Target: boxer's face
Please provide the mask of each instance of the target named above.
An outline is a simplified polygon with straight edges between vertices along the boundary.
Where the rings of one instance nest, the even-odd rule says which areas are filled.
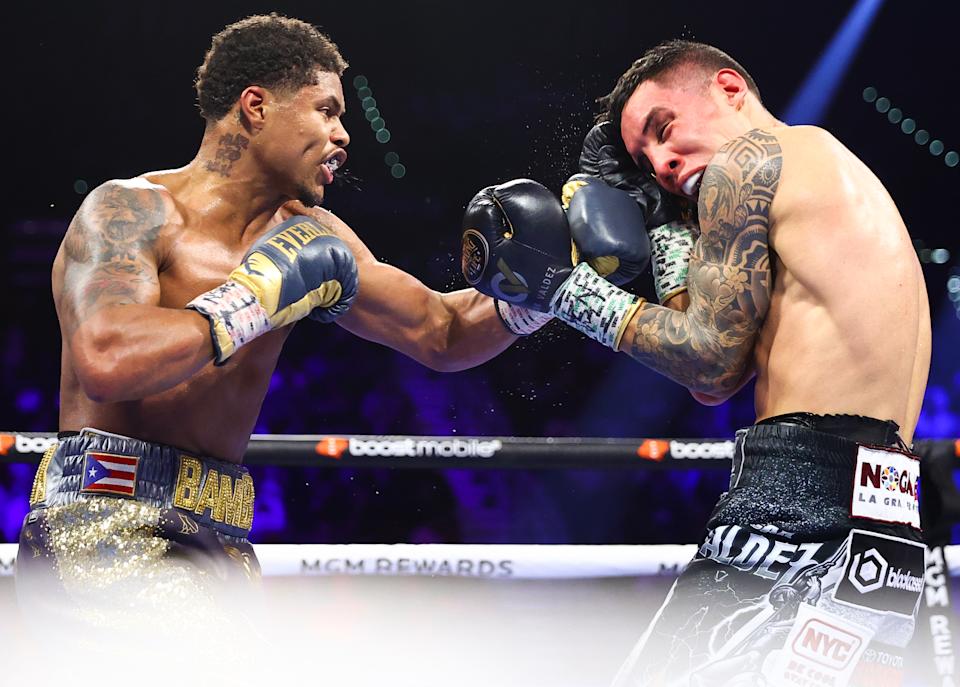
[[[641,83],[628,100],[623,110],[621,122],[621,134],[627,150],[640,167],[651,169],[660,185],[671,193],[694,199],[698,196],[700,175],[722,144],[746,131],[737,104],[742,99],[742,95],[733,98],[716,74],[712,79],[707,75],[692,74],[688,77],[680,76],[662,83],[647,81]]]
[[[319,71],[316,83],[302,88],[293,94],[278,97],[264,132],[270,136],[270,167],[280,176],[285,192],[309,206],[322,204],[325,186],[332,182],[335,170],[343,166],[347,156],[345,149],[349,142],[349,136],[340,120],[345,110],[343,91],[340,79],[335,73]]]

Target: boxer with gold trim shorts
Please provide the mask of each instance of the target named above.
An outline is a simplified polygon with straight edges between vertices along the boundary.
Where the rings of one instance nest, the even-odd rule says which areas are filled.
[[[86,428],[78,434],[65,435],[43,455],[31,495],[31,508],[22,527],[16,577],[22,608],[42,622],[55,617],[60,627],[77,625],[85,628],[101,626],[113,631],[122,630],[128,620],[163,617],[157,610],[215,613],[222,608],[222,591],[257,582],[261,571],[248,535],[252,526],[255,490],[247,468],[225,461],[194,456],[176,448]]]

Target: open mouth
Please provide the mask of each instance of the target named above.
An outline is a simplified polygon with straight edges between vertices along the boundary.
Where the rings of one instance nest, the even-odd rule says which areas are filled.
[[[686,197],[694,198],[698,197],[703,174],[703,169],[689,176],[687,179],[681,186],[681,190]]]
[[[347,156],[346,152],[341,149],[335,152],[322,163],[330,172],[332,176],[337,170],[343,166],[346,160]]]
[[[336,158],[332,158],[322,164],[333,174],[340,166],[340,160]]]

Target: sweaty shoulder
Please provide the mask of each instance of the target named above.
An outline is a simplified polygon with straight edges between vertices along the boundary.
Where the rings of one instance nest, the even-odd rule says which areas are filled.
[[[108,181],[94,189],[85,199],[71,223],[64,241],[65,258],[82,263],[87,262],[97,247],[108,247],[111,254],[125,254],[146,249],[157,252],[157,238],[168,221],[173,204],[166,189],[143,178],[138,178]]]
[[[777,137],[769,131],[755,129],[733,139],[723,145],[704,170],[699,193],[698,210],[701,232],[698,258],[713,262],[739,264],[750,269],[766,262],[767,235],[771,219],[771,206],[778,192],[782,168],[782,151]]]
[[[846,147],[829,132],[817,126],[784,126],[774,130],[782,149],[782,175],[780,189],[771,213],[777,219],[784,219],[797,212],[812,207],[824,209],[834,202],[844,202],[844,194],[856,185],[854,178],[861,173],[862,164]]]
[[[321,207],[309,207],[298,201],[289,201],[282,206],[279,213],[281,220],[285,220],[294,215],[305,215],[313,218],[321,225],[347,244],[358,263],[371,261],[376,263],[376,258],[351,227],[333,213]]]
[[[150,218],[154,217],[159,210],[165,210],[166,203],[172,203],[172,198],[168,189],[164,186],[154,182],[145,177],[135,177],[130,179],[115,179],[107,181],[94,189],[85,199],[84,204],[93,203],[112,207],[118,203],[123,206],[134,205],[152,211]]]

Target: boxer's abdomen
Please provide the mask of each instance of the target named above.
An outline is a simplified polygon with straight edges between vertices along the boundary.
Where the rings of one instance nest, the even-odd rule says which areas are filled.
[[[93,402],[85,396],[72,372],[67,355],[62,356],[60,431],[92,427],[149,441],[173,445],[204,455],[211,455],[239,463],[247,446],[280,351],[289,330],[283,329],[263,336],[239,351],[229,365],[216,367],[211,363],[193,377],[167,391],[136,401],[102,404]]]

